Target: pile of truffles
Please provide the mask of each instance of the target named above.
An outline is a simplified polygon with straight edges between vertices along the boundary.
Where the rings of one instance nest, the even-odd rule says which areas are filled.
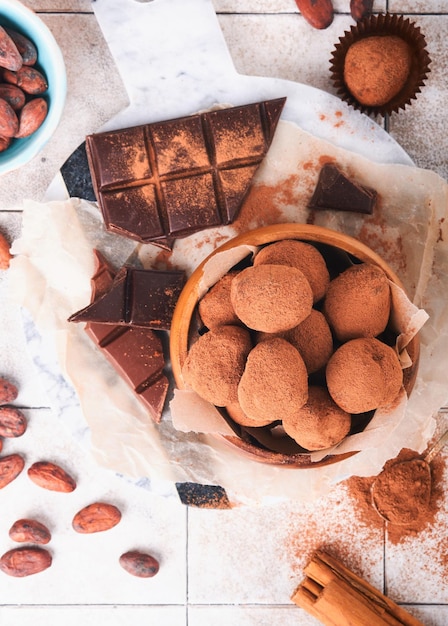
[[[330,255],[314,244],[296,240],[282,240],[262,247],[251,260],[225,274],[198,302],[201,331],[189,350],[182,372],[186,385],[211,404],[222,408],[229,421],[251,431],[264,427],[275,430],[277,437],[290,437],[301,452],[326,449],[338,443],[356,429],[369,412],[392,403],[403,385],[403,373],[396,351],[388,344],[391,297],[389,281],[383,270],[374,264],[354,262],[346,254],[340,268],[333,264],[334,249]]]

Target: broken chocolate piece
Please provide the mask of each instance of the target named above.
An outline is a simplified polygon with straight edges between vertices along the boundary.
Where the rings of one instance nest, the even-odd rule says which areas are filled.
[[[147,243],[170,243],[170,239],[187,236],[201,230],[231,223],[235,219],[254,176],[272,141],[286,98],[282,98],[258,103],[216,110],[186,117],[91,135],[86,138],[86,148],[94,188],[107,230]]]
[[[94,322],[86,324],[85,330],[88,335],[100,349],[117,372],[130,386],[133,391],[149,412],[155,422],[160,422],[169,387],[169,383],[164,371],[165,363],[162,341],[154,330],[143,328],[134,328]],[[107,293],[114,281],[114,271],[100,253],[95,250],[97,269],[92,279],[92,300],[94,301]]]
[[[118,273],[109,288],[89,305],[70,316],[69,321],[76,322],[98,322],[105,324],[149,328],[159,330],[169,330],[175,306],[185,281],[184,271],[166,271],[138,269],[124,266]]]
[[[346,211],[367,214],[372,214],[378,193],[374,190],[359,184],[347,178],[337,166],[331,163],[327,163],[321,169],[316,187],[308,206],[312,209],[317,210],[325,210]]]

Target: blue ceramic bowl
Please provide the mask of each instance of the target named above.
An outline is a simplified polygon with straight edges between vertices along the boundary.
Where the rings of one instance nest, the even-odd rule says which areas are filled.
[[[67,86],[65,65],[63,57],[54,37],[49,29],[35,13],[16,0],[0,0],[0,25],[9,27],[21,33],[29,38],[38,49],[38,60],[36,66],[46,77],[48,84],[48,90],[42,95],[47,99],[48,111],[46,118],[38,130],[31,136],[20,139],[14,139],[10,146],[5,151],[0,153],[0,174],[16,169],[28,162],[38,154],[53,134],[59,123],[64,108]]]

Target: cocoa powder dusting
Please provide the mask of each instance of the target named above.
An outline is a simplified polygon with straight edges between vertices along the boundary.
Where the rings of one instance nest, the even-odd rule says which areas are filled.
[[[405,525],[398,525],[387,522],[387,537],[392,544],[396,545],[402,542],[407,538],[415,536],[428,529],[434,524],[437,514],[440,509],[443,495],[443,477],[445,465],[443,458],[438,456],[431,463],[431,492],[427,506],[421,507],[419,516]],[[352,477],[345,482],[347,493],[353,502],[355,514],[359,520],[368,525],[382,526],[383,521],[373,507],[371,495],[372,485],[376,478],[375,476],[366,478]],[[419,458],[417,452],[404,448],[396,458],[388,461],[384,466],[384,470],[399,462]],[[448,566],[448,554],[445,554],[445,561]],[[396,487],[401,478],[397,477]],[[401,502],[396,502],[398,508]]]

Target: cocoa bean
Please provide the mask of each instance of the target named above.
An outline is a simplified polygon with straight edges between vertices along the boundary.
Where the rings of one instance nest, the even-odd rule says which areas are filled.
[[[27,103],[19,113],[19,129],[15,136],[17,138],[22,138],[27,137],[34,133],[41,125],[45,119],[47,114],[48,108],[47,101],[43,98],[34,98]]]
[[[0,405],[8,404],[12,402],[17,398],[18,394],[18,390],[16,386],[8,380],[0,377]],[[9,249],[9,243],[8,245],[8,251]]]
[[[3,78],[7,83],[15,85],[21,88],[26,93],[32,95],[38,95],[44,93],[48,87],[47,82],[43,74],[33,67],[23,65],[19,70],[15,72],[7,70],[4,70],[3,74]]]
[[[42,461],[40,462],[36,462],[30,466],[27,472],[30,479],[37,485],[48,490],[66,493],[72,492],[76,487],[76,482],[63,468],[51,462]]]
[[[359,21],[365,17],[371,14],[373,6],[373,0],[350,0],[350,9],[351,15],[355,21]]]
[[[9,146],[12,140],[12,138],[8,138],[0,136],[0,153],[5,151]],[[1,268],[0,266],[0,269],[4,269],[6,268]]]
[[[26,98],[24,92],[20,88],[15,85],[7,84],[0,84],[0,97],[8,102],[13,110],[16,111],[20,110],[25,104]]]
[[[27,427],[27,421],[25,415],[17,408],[5,406],[0,406],[0,436],[6,438],[14,438],[23,435]]]
[[[3,446],[3,441],[0,437],[0,453],[1,453]]]
[[[110,529],[118,524],[121,518],[121,511],[114,505],[102,502],[97,502],[89,505],[80,510],[74,517],[72,522],[72,526],[75,531],[79,533],[86,534],[105,531]]]
[[[0,25],[0,67],[2,67],[12,71],[18,71],[22,66],[23,61],[15,43],[5,29]]]
[[[334,15],[332,0],[296,0],[296,3],[304,19],[312,26],[317,29],[325,29],[332,23]]]
[[[36,47],[32,41],[22,34],[17,32],[14,30],[9,28],[5,28],[6,31],[15,44],[20,55],[22,59],[22,63],[25,65],[29,65],[31,66],[35,64],[37,60],[37,51]]]
[[[137,551],[129,551],[129,552],[122,554],[119,559],[119,563],[127,572],[136,577],[147,578],[155,576],[159,570],[159,563],[155,558],[148,554]]]
[[[0,135],[7,138],[14,137],[18,131],[19,125],[18,118],[15,112],[11,106],[7,101],[0,97]]]
[[[24,577],[38,573],[50,567],[52,563],[52,558],[49,552],[43,548],[33,547],[23,547],[10,550],[4,554],[0,559],[0,570],[9,576],[18,577]]]
[[[48,528],[42,523],[32,519],[18,519],[11,527],[9,531],[9,537],[14,541],[23,543],[28,542],[39,544],[47,544],[51,539],[51,534]]]
[[[0,270],[5,270],[9,268],[10,262],[12,256],[10,252],[10,245],[5,236],[0,232]],[[7,139],[6,141],[11,141],[11,139]],[[1,140],[0,143],[1,146]],[[0,150],[1,152],[1,147]]]
[[[22,471],[24,467],[25,463],[24,459],[18,454],[13,454],[4,457],[0,457],[0,489],[4,488],[7,485],[13,481]]]

